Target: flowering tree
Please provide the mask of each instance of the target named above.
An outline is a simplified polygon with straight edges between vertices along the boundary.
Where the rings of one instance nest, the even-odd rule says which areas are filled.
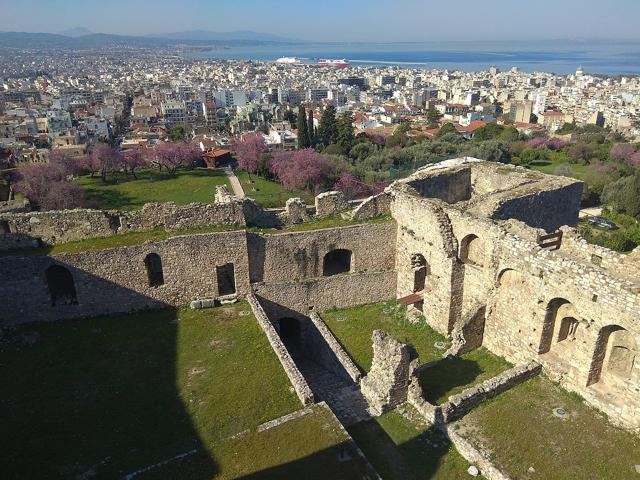
[[[251,133],[246,135],[240,140],[234,140],[231,144],[231,149],[235,152],[238,166],[248,172],[249,175],[256,172],[262,160],[262,156],[266,153],[268,149],[264,137],[259,133]]]
[[[127,173],[131,174],[135,180],[136,178],[137,180],[136,171],[137,168],[142,168],[146,167],[150,165],[150,158],[149,151],[145,149],[138,149],[123,153],[121,160],[122,162],[122,167],[126,175]]]
[[[309,149],[299,150],[294,152],[290,151],[280,151],[275,153],[268,165],[269,171],[278,178],[287,190],[304,189],[314,192],[327,182],[330,166],[326,158],[310,148]]]
[[[56,162],[45,164],[30,164],[19,167],[17,175],[18,179],[14,189],[29,199],[33,206],[42,210],[63,209],[81,207],[86,205],[84,194],[82,189],[68,181],[69,171],[63,163]]]
[[[174,175],[177,169],[184,166],[193,166],[195,162],[200,156],[200,151],[198,147],[194,145],[185,143],[178,143],[164,142],[155,146],[153,150],[153,158],[152,163],[158,166],[160,171],[164,167],[170,175]]]
[[[99,172],[103,181],[106,181],[108,174],[117,168],[122,165],[122,154],[117,150],[106,144],[99,144],[91,148],[91,149],[85,157],[84,162],[85,168],[90,171],[92,177],[95,173]]]
[[[537,148],[548,145],[548,141],[546,138],[540,137],[536,137],[531,139],[525,145],[529,148]]]
[[[82,162],[80,162],[68,153],[59,149],[54,150],[50,150],[47,154],[47,162],[51,165],[56,165],[63,169],[67,174],[72,175],[78,174],[82,169]]]
[[[334,185],[334,190],[342,191],[347,199],[354,199],[367,197],[381,193],[388,184],[385,182],[377,182],[373,184],[367,184],[351,173],[343,172]]]
[[[610,156],[615,159],[620,159],[624,160],[629,161],[635,152],[635,148],[631,145],[626,143],[620,143],[613,146],[610,150]]]

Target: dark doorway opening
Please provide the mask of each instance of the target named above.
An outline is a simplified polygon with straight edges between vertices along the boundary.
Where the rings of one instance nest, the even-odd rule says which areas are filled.
[[[343,273],[347,273],[351,271],[351,265],[352,253],[350,250],[342,249],[338,249],[329,252],[325,255],[323,263],[323,276],[330,276]]]
[[[301,326],[299,321],[294,318],[286,317],[279,320],[279,329],[280,337],[287,348],[289,349],[293,347],[297,349],[301,347]]]
[[[235,294],[236,292],[235,278],[234,263],[229,263],[224,265],[216,267],[216,271],[218,287],[218,292],[220,296]]]
[[[164,284],[164,279],[162,262],[161,258],[158,254],[154,253],[149,253],[145,258],[144,262],[147,270],[148,280],[149,286],[154,287],[160,286]]]
[[[11,233],[10,228],[8,221],[4,220],[0,220],[0,234],[7,234]]]
[[[59,265],[53,265],[46,270],[45,274],[51,300],[52,306],[63,305],[76,305],[78,304],[76,291],[73,276],[69,270]]]

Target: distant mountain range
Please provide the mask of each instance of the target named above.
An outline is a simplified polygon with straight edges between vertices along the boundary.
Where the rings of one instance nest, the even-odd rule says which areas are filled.
[[[201,46],[216,45],[254,45],[268,43],[303,43],[299,41],[271,34],[251,31],[217,32],[198,30],[156,35],[134,36],[94,33],[84,27],[78,27],[58,33],[0,32],[0,47],[17,48],[45,48],[49,47],[82,49],[106,47],[116,45],[124,45],[142,47],[167,47],[179,45]]]
[[[272,34],[252,31],[215,32],[203,30],[192,30],[163,34],[155,34],[147,35],[147,37],[172,39],[176,40],[211,41],[220,41],[237,40],[282,43],[302,43],[300,40],[288,38]]]

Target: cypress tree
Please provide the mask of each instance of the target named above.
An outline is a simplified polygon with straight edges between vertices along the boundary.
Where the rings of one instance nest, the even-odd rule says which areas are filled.
[[[337,138],[336,107],[328,105],[322,114],[318,131],[318,139],[325,147],[335,142]]]
[[[336,142],[344,154],[348,154],[350,151],[355,141],[355,138],[353,124],[354,119],[353,115],[349,110],[338,117],[337,124],[337,135]]]
[[[309,142],[309,146],[313,147],[315,144],[315,133],[314,122],[313,111],[311,108],[308,112],[308,128]]]
[[[300,105],[297,118],[298,140],[298,148],[301,149],[307,148],[310,146],[306,112],[304,106]]]

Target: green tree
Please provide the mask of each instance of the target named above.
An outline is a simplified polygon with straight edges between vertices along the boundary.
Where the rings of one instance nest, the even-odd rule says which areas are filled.
[[[336,143],[341,149],[343,154],[348,154],[353,146],[355,138],[353,123],[354,119],[352,112],[348,111],[340,115],[337,120],[337,134]]]
[[[503,126],[496,123],[490,123],[486,125],[477,129],[474,133],[473,140],[476,141],[484,141],[494,139],[500,137],[501,133],[503,132],[504,128]]]
[[[306,111],[304,107],[300,104],[297,117],[298,141],[298,148],[301,149],[309,148],[311,145],[309,139],[309,133],[308,128]]]
[[[443,115],[436,109],[434,105],[430,105],[426,115],[428,124],[431,128],[435,128],[439,125],[439,121],[442,119]]]
[[[446,122],[440,129],[437,136],[440,137],[450,133],[454,133],[456,134],[458,133],[453,124],[449,122]]]
[[[168,131],[168,136],[170,140],[174,142],[178,142],[185,141],[187,134],[187,130],[185,124],[178,124],[171,127]]]
[[[336,110],[334,106],[328,105],[322,113],[318,130],[318,140],[324,147],[336,142],[338,133],[337,129],[336,114]]]
[[[315,147],[316,139],[316,135],[315,134],[313,110],[309,108],[308,115],[307,126],[308,130],[309,140],[309,145],[313,147],[314,145]]]

